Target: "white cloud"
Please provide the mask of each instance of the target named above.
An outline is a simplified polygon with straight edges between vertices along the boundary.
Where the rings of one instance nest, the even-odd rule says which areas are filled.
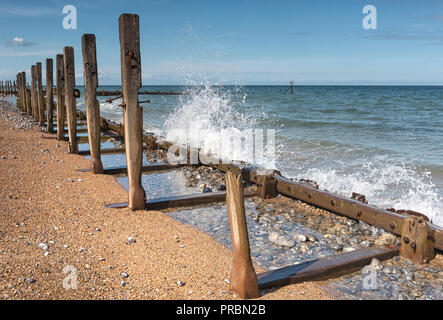
[[[33,45],[33,43],[28,41],[26,41],[22,38],[18,37],[14,37],[13,40],[9,41],[7,41],[5,45],[8,46],[17,46],[28,47]]]

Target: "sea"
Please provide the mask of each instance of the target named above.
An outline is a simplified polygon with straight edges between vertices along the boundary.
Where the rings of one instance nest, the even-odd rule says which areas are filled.
[[[142,103],[144,129],[166,138],[196,145],[213,154],[221,153],[225,159],[244,161],[267,166],[281,171],[285,177],[314,180],[323,189],[348,197],[354,192],[365,195],[369,203],[384,208],[404,209],[417,211],[427,215],[436,225],[443,226],[443,86],[295,86],[292,95],[289,86],[206,85],[175,86],[142,86],[141,91],[181,92],[186,94],[180,95],[140,95],[140,102],[149,99],[151,103]],[[99,97],[101,116],[122,123],[121,98],[107,103],[108,97]],[[260,157],[257,141],[252,149],[247,148],[247,138],[235,142],[234,136],[251,137],[257,138],[262,135],[263,151]],[[77,109],[85,110],[83,87],[78,87],[82,95],[77,101]],[[99,90],[122,90],[121,86],[101,86]]]

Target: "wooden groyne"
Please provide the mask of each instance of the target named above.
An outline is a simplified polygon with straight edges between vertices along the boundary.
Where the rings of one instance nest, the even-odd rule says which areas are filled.
[[[138,95],[170,95],[183,93],[139,91],[142,85],[139,27],[139,19],[137,15],[124,14],[119,19],[119,28],[123,91],[99,91],[95,35],[86,33],[82,38],[82,49],[86,112],[76,111],[76,100],[79,96],[79,91],[75,89],[74,48],[67,46],[56,58],[56,87],[53,89],[53,59],[46,59],[46,90],[42,90],[41,75],[42,67],[40,61],[31,67],[31,85],[26,84],[25,72],[18,73],[16,81],[0,82],[1,93],[17,95],[17,106],[24,113],[32,115],[39,124],[46,127],[49,133],[55,133],[58,140],[66,139],[64,129],[65,120],[68,126],[69,153],[91,156],[90,174],[127,174],[129,179],[128,203],[107,205],[114,208],[128,207],[132,210],[151,210],[177,208],[193,205],[202,205],[223,201],[227,203],[233,255],[231,278],[231,289],[239,294],[241,298],[257,298],[261,289],[344,274],[368,264],[372,258],[387,259],[399,254],[418,263],[426,263],[435,257],[434,248],[443,250],[443,229],[426,221],[422,217],[410,216],[378,208],[357,200],[337,195],[282,176],[280,172],[243,164],[225,164],[219,159],[192,148],[178,145],[143,131],[143,109]],[[282,194],[344,216],[376,226],[402,237],[401,247],[369,248],[307,262],[302,265],[290,266],[262,274],[256,275],[251,258],[243,197],[258,196],[264,199],[274,198],[278,194]],[[146,193],[141,183],[141,174],[162,170],[172,170],[191,163],[175,165],[165,164],[142,166],[143,151],[158,149],[170,150],[173,145],[189,154],[196,154],[198,164],[210,166],[226,173],[226,192],[174,197],[146,200]],[[122,96],[123,124],[118,124],[101,117],[97,96]],[[100,131],[112,132],[124,138],[126,148],[100,149]],[[127,167],[104,170],[101,160],[101,155],[110,153],[126,153]],[[90,151],[78,152],[78,120],[86,122]],[[249,181],[257,186],[257,193],[244,192],[242,181]],[[57,98],[55,111],[52,103],[53,95]],[[52,123],[55,115],[57,124]]]

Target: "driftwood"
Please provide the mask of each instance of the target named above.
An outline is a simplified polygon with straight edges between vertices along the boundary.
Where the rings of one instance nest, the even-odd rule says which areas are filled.
[[[141,172],[143,152],[142,134],[143,126],[143,110],[138,101],[138,91],[141,86],[141,63],[140,46],[139,19],[138,15],[128,14],[122,14],[119,19],[119,30],[121,50],[121,59],[122,83],[124,102],[123,110],[124,110],[125,135],[126,157],[127,161],[129,184],[129,208],[132,210],[141,210],[146,208],[146,194],[141,183]]]

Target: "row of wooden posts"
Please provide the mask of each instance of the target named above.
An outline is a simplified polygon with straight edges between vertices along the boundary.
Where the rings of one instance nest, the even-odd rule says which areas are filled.
[[[4,81],[0,81],[0,93],[5,94],[15,94],[17,89],[16,81],[8,80]]]
[[[25,71],[18,73],[16,83],[17,105],[25,112],[32,115],[41,126],[45,126],[50,133],[54,132],[53,123],[54,105],[52,96],[56,95],[56,131],[58,140],[65,140],[64,125],[66,117],[67,122],[69,142],[69,152],[74,155],[79,153],[76,134],[77,117],[75,87],[74,48],[68,46],[63,49],[63,54],[56,55],[56,90],[53,89],[53,59],[46,59],[46,91],[42,85],[42,65],[40,61],[31,67],[31,82],[28,88]],[[128,207],[132,210],[144,210],[146,206],[146,194],[141,182],[143,149],[143,110],[139,102],[138,97],[142,82],[139,23],[139,16],[130,14],[122,14],[119,19],[119,31],[121,51],[121,58],[124,136],[129,184]],[[229,215],[229,224],[231,228],[233,253],[233,267],[231,275],[231,289],[239,294],[243,298],[255,298],[259,296],[257,277],[251,261],[247,227],[244,207],[242,175],[237,173],[229,172],[226,179],[227,189],[226,197]],[[90,171],[95,174],[103,174],[103,166],[100,153],[100,118],[99,103],[97,99],[98,78],[95,34],[83,34],[82,39],[82,46],[84,81],[86,117],[91,158],[91,164]],[[7,82],[7,89],[12,89],[11,82]]]
[[[282,283],[290,278],[287,273],[278,270],[272,274],[257,278],[251,259],[247,226],[244,207],[243,180],[246,176],[258,186],[261,197],[275,196],[277,192],[289,195],[345,215],[356,214],[356,219],[368,219],[373,224],[389,225],[390,231],[401,230],[403,255],[414,258],[419,262],[433,258],[435,237],[440,239],[441,231],[429,228],[428,224],[422,220],[406,220],[399,215],[382,211],[368,206],[301,185],[276,174],[261,176],[232,168],[226,171],[226,200],[232,241],[233,265],[231,272],[231,289],[239,294],[240,298],[255,298],[259,296],[259,289],[269,284]],[[18,101],[17,105],[25,112],[32,115],[41,126],[46,126],[48,132],[54,132],[53,123],[54,105],[52,96],[56,95],[56,139],[65,140],[64,124],[66,119],[68,128],[69,152],[78,155],[76,98],[75,85],[74,52],[73,47],[65,47],[62,54],[56,56],[56,88],[53,88],[53,59],[46,59],[46,91],[42,87],[42,66],[40,61],[31,67],[31,84],[27,85],[25,72],[17,73],[16,90]],[[130,14],[122,14],[119,19],[119,32],[121,52],[123,129],[127,167],[125,171],[129,180],[128,207],[132,210],[144,210],[146,206],[146,194],[141,182],[143,149],[143,110],[138,99],[139,91],[141,87],[141,66],[139,16]],[[101,159],[100,140],[100,114],[97,96],[98,78],[96,50],[96,40],[94,34],[84,34],[82,38],[82,46],[86,117],[91,159],[90,173],[100,174],[104,172]],[[344,260],[350,266],[359,265],[372,255],[366,253],[359,256],[355,254],[357,261]],[[373,251],[381,257],[388,257],[397,251]],[[327,269],[320,263],[320,267],[315,272],[337,269],[336,265]],[[5,88],[14,90],[13,81],[8,81]],[[293,274],[291,282],[297,280]]]

